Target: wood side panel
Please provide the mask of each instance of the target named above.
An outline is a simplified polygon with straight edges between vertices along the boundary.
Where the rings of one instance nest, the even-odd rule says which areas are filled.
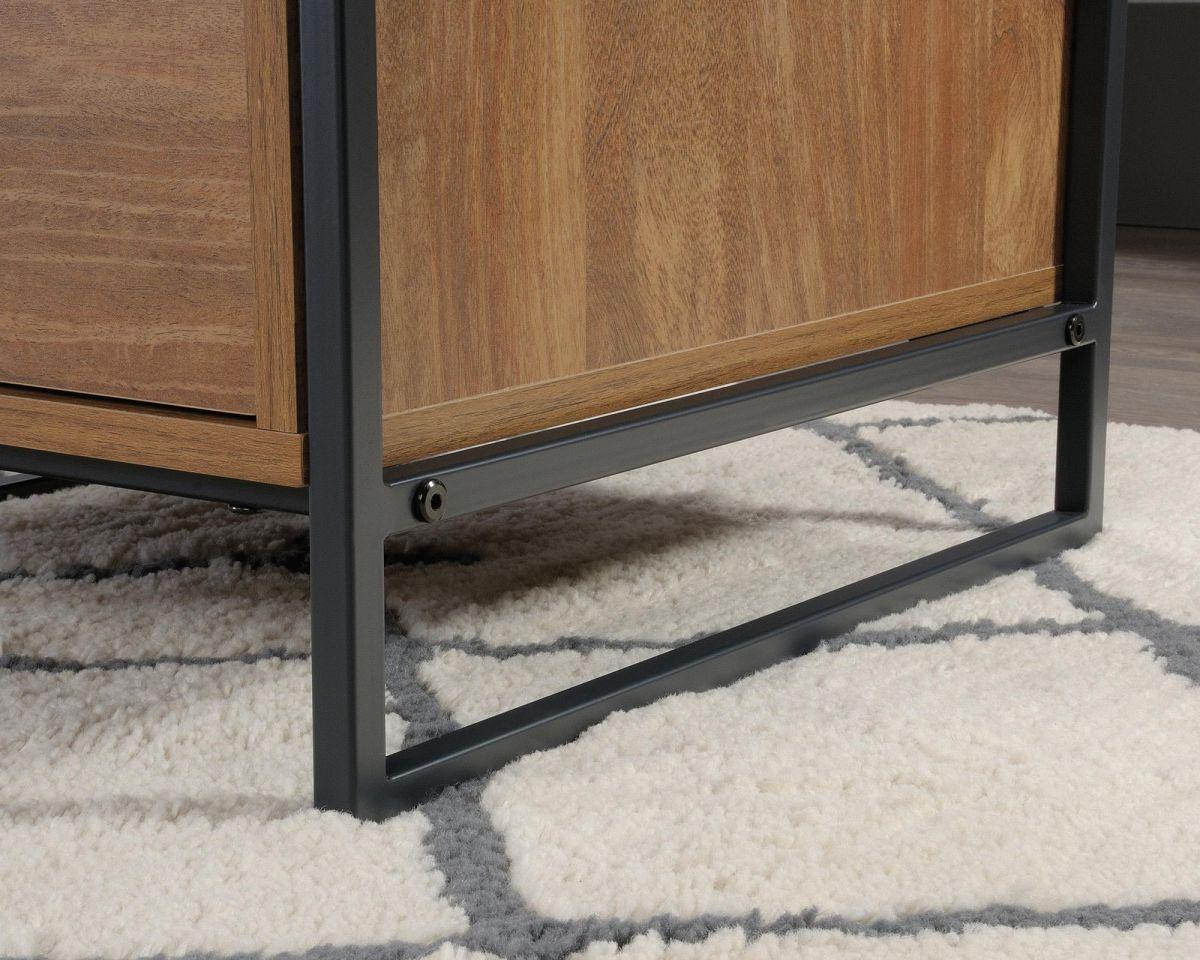
[[[962,312],[934,311],[943,328],[1045,302],[1045,278],[1058,260],[1065,0],[585,0],[469,0],[448,4],[378,3],[385,410],[390,460],[499,435],[489,416],[526,429],[717,385],[751,368],[760,373],[860,343],[876,345],[929,322],[895,322],[886,304],[906,317],[910,301],[945,291]]]
[[[993,72],[988,106],[984,261],[989,271],[1028,268],[1060,257],[1063,193],[1059,187],[1065,166],[1067,44],[1046,42],[1043,38],[1065,35],[1069,15],[1062,4],[1021,0],[992,0],[990,5],[989,58]]]
[[[997,272],[983,267],[985,196],[979,175],[987,160],[988,141],[977,132],[991,84],[962,81],[964,71],[989,62],[989,3],[961,4],[956,11],[957,42],[947,43],[944,31],[945,2],[918,4],[909,27],[918,34],[900,46],[900,108],[903,112],[903,134],[896,145],[902,159],[897,170],[896,216],[893,222],[901,242],[898,285],[909,296],[953,286],[974,273],[976,279],[1022,273],[1055,262],[1051,256],[1034,263],[1002,265]]]
[[[71,397],[12,387],[0,387],[0,444],[73,455],[287,486],[302,486],[306,481],[306,436],[259,429],[249,419],[217,414],[204,414],[119,402]]]
[[[254,353],[255,291],[251,231],[245,40],[242,0],[6,0],[0,4],[0,381],[248,414],[255,413]]]
[[[470,389],[481,393],[586,367],[583,325],[547,319],[581,317],[585,309],[583,155],[582,6],[574,3],[429,3],[425,0],[388,0],[378,5],[381,213],[381,257],[385,295],[383,335],[387,408],[411,408]]]
[[[295,49],[297,28],[295,0],[244,0],[250,144],[251,221],[255,288],[256,327],[255,352],[257,426],[292,433],[304,427],[300,388],[303,356],[303,298],[300,285],[299,182],[300,163],[293,121],[293,97],[297,82]]]
[[[384,463],[403,463],[427,456],[584,419],[606,412],[683,395],[706,386],[728,383],[875,348],[1056,301],[1058,296],[1059,269],[1045,269],[785,328],[757,333],[746,337],[540,383],[443,403],[422,409],[384,415]]]

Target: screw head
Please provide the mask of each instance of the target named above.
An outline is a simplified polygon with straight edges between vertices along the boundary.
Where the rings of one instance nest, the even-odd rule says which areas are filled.
[[[414,512],[417,518],[427,523],[434,523],[442,518],[446,510],[448,495],[446,485],[437,479],[431,479],[422,482],[417,488],[414,498]]]
[[[1067,321],[1065,334],[1067,343],[1071,346],[1079,346],[1084,340],[1086,329],[1083,318],[1079,315],[1073,315]]]

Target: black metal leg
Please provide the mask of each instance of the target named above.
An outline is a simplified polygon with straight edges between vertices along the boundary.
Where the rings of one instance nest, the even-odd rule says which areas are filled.
[[[1065,186],[1062,299],[1093,304],[1091,313],[1082,323],[1089,346],[1064,353],[1061,357],[1056,487],[1056,509],[1087,511],[1091,533],[1099,531],[1102,525],[1110,353],[1119,147],[1127,7],[1125,0],[1076,0],[1072,26],[1071,81]]]
[[[524,753],[564,743],[613,710],[642,705],[671,692],[707,689],[803,652],[861,622],[948,593],[1085,541],[1101,527],[1118,128],[1125,0],[1075,0],[1061,304],[842,361],[810,367],[723,390],[384,471],[382,467],[378,202],[374,4],[357,0],[300,0],[308,361],[313,656],[314,792],[318,806],[375,819],[414,806],[443,786],[485,773]],[[593,680],[400,752],[385,757],[383,670],[383,538],[389,534],[865,404],[970,372],[1056,352],[1062,353],[1055,510]],[[433,509],[431,489],[443,500]]]
[[[310,552],[311,556],[314,792],[317,807],[379,818],[384,784],[383,576],[382,387],[380,348],[374,25],[374,3],[306,0],[300,6],[307,309]]]
[[[383,661],[383,567],[381,543],[374,551],[352,518],[333,509],[314,512],[310,538],[312,562],[312,653],[314,757],[314,801],[318,808],[348,812],[367,819],[385,813],[378,804],[385,763]]]
[[[1099,532],[1103,521],[1104,451],[1107,419],[1107,329],[1099,334],[1105,339],[1062,354],[1060,361],[1060,377],[1055,501],[1056,509],[1086,513],[1089,519],[1089,533]]]

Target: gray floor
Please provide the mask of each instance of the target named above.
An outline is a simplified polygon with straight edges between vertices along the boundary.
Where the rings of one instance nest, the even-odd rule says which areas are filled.
[[[1122,422],[1200,429],[1200,231],[1130,228],[1119,230],[1116,272],[1114,330],[1111,380],[1110,419]],[[1056,406],[1057,363],[1052,360],[1030,362],[915,393],[910,399],[934,402],[990,402],[1034,407],[1053,412]]]

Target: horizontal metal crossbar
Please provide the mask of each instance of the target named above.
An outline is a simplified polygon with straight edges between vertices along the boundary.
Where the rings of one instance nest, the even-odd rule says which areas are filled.
[[[0,500],[14,499],[54,492],[75,485],[73,481],[22,473],[0,476]]]
[[[459,516],[859,407],[991,368],[1060,352],[1068,347],[1063,328],[1070,316],[1088,317],[1095,305],[1071,303],[1036,309],[824,363],[815,364],[593,419],[381,470],[389,501],[385,533],[399,533],[422,524],[412,508],[416,491],[423,481],[435,477],[447,486],[445,517]],[[0,468],[36,475],[44,482],[89,482],[296,513],[309,512],[308,488],[292,488],[0,445]]]
[[[462,515],[835,414],[996,367],[1058,353],[1071,346],[1064,331],[1071,317],[1087,318],[1095,308],[1092,304],[1069,303],[1036,309],[824,363],[820,363],[570,425],[433,458],[385,471],[385,481],[399,498],[385,533],[399,532],[422,524],[412,506],[420,485],[432,478],[446,486],[443,518]]]
[[[778,662],[813,651],[824,640],[845,634],[859,624],[966,588],[1084,542],[1094,533],[1094,523],[1084,513],[1051,512],[984,535],[733,628],[712,635],[388,756],[385,795],[377,806],[385,812],[410,808],[449,784],[483,775],[525,753],[566,743],[611,712],[643,706],[665,695],[713,689]]]

